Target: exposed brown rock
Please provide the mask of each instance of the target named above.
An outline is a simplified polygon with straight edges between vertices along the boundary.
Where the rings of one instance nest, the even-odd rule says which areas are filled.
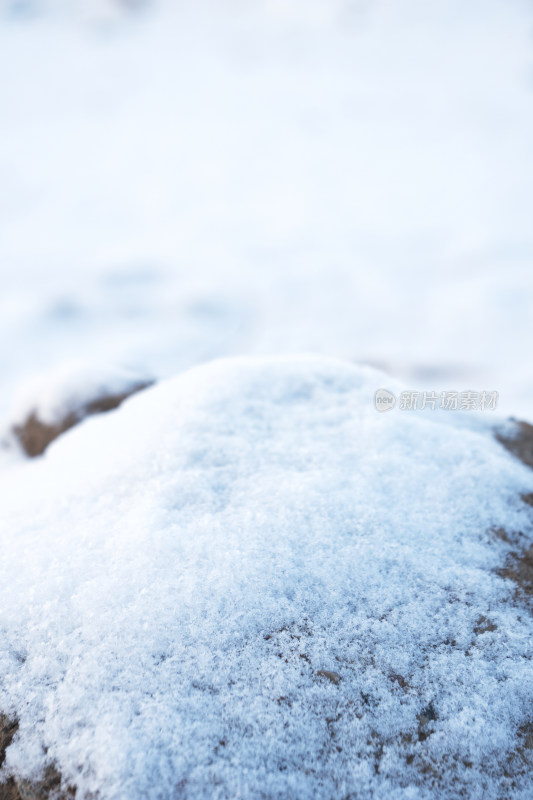
[[[522,500],[529,505],[533,507],[533,492],[522,495]]]
[[[478,619],[474,628],[474,632],[477,636],[488,632],[492,632],[497,629],[497,625],[491,620],[486,617],[482,615]]]
[[[525,464],[533,469],[533,426],[526,422],[518,421],[516,423],[517,428],[515,437],[499,431],[496,432],[496,437],[498,441]]]
[[[13,431],[17,439],[28,456],[33,457],[41,455],[52,441],[87,417],[95,414],[102,413],[115,409],[128,397],[150,386],[152,382],[141,382],[131,386],[128,390],[120,394],[103,395],[90,401],[79,408],[70,411],[62,420],[55,424],[49,424],[40,420],[35,412],[31,413],[22,425],[13,426]]]
[[[533,597],[533,545],[520,554],[514,553],[510,554],[505,565],[499,573],[503,577],[511,580],[516,583],[518,588],[528,597]]]
[[[0,783],[0,800],[22,800],[21,796],[18,790],[17,786],[12,777],[5,783]]]
[[[74,787],[68,787],[62,791],[61,786],[61,775],[53,765],[46,768],[43,777],[38,781],[19,780],[16,784],[21,800],[71,800],[76,796],[76,791]]]
[[[434,722],[438,719],[437,713],[431,703],[430,705],[423,709],[418,716],[418,739],[420,743],[424,741],[432,734],[432,727],[431,723]]]
[[[3,764],[5,759],[5,751],[10,744],[18,728],[18,722],[0,713],[0,768]]]
[[[519,728],[519,735],[522,740],[522,745],[525,749],[529,750],[533,750],[533,723],[529,722]]]
[[[41,779],[33,781],[11,777],[4,782],[0,782],[0,800],[71,800],[75,797],[76,791],[74,787],[68,787],[62,791],[61,786],[61,775],[54,766],[50,765],[46,769]],[[18,729],[18,721],[0,713],[0,766],[2,766],[5,759],[5,753]]]
[[[4,764],[6,749],[10,744],[18,728],[18,722],[0,713],[0,766]],[[5,783],[0,783],[0,800],[21,800],[20,794],[13,778],[9,778]]]
[[[316,674],[321,677],[325,678],[336,685],[340,684],[341,676],[337,673],[332,671],[326,670],[318,670]]]
[[[524,594],[529,600],[533,595],[533,544],[521,552],[513,552],[509,555],[505,565],[499,572],[501,576],[513,581],[517,586],[522,598]],[[523,421],[517,421],[515,435],[511,436],[497,432],[496,437],[502,445],[529,467],[533,468],[533,426]],[[533,492],[521,496],[522,501],[533,507]]]
[[[401,688],[405,690],[409,688],[409,684],[407,680],[400,674],[393,671],[390,673],[389,678],[392,682],[396,682]]]

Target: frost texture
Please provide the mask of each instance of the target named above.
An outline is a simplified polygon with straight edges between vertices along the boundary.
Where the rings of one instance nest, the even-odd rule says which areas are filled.
[[[480,423],[455,426],[459,414],[375,412],[372,398],[384,379],[380,373],[325,359],[290,358],[273,360],[227,360],[200,367],[130,399],[119,410],[86,421],[53,444],[41,460],[4,473],[1,488],[0,710],[19,717],[19,731],[7,753],[4,771],[30,777],[55,762],[66,781],[77,784],[79,798],[95,791],[102,800],[160,798],[530,798],[531,754],[526,733],[531,721],[531,619],[514,601],[512,584],[496,574],[511,546],[490,532],[499,528],[528,535],[531,509],[519,499],[533,486],[531,472],[511,457]]]

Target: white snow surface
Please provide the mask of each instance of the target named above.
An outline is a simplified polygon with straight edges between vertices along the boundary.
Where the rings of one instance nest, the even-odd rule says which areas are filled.
[[[319,357],[221,360],[192,370],[129,399],[120,409],[88,420],[53,443],[43,458],[8,469],[0,486],[0,708],[19,717],[19,732],[8,750],[4,771],[31,776],[53,761],[82,798],[95,791],[101,800],[161,798],[476,798],[530,798],[533,787],[527,749],[520,774],[504,777],[522,726],[532,720],[531,619],[513,600],[514,585],[497,575],[510,546],[490,532],[497,528],[531,537],[531,511],[519,498],[533,488],[532,474],[493,438],[488,424],[459,413],[374,411],[373,393],[386,379],[377,371]],[[419,742],[419,716],[435,716],[424,729],[428,737]],[[482,616],[492,621],[492,630],[474,632]],[[321,669],[339,674],[338,684],[319,674]]]

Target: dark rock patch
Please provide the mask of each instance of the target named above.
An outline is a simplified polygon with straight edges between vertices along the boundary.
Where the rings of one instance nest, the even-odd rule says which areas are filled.
[[[0,714],[0,768],[5,760],[5,755],[7,747],[11,744],[13,738],[18,728],[18,722],[4,715]],[[9,778],[5,783],[0,783],[0,800],[21,800],[20,794],[13,778]]]
[[[519,728],[519,735],[523,748],[529,750],[533,750],[533,722],[529,722]]]
[[[488,632],[492,632],[497,629],[497,625],[485,616],[481,615],[478,619],[474,628],[474,632],[477,636]]]
[[[409,689],[409,684],[407,680],[400,674],[393,671],[389,676],[390,682],[396,683],[404,690]]]
[[[11,743],[18,728],[18,723],[17,721],[6,716],[7,715],[0,714],[0,768],[3,764],[5,759],[5,753],[7,748]]]
[[[418,716],[418,741],[423,742],[430,736],[433,731],[433,724],[438,718],[437,714],[432,703],[422,710]]]
[[[76,792],[75,788],[70,786],[65,789],[61,789],[61,775],[53,765],[49,765],[45,770],[43,776],[37,781],[32,781],[10,777],[5,781],[0,783],[0,800],[72,800],[75,796]],[[18,721],[0,713],[0,767],[4,763],[6,751],[13,739],[18,729]]]
[[[30,457],[40,456],[46,449],[50,443],[63,433],[76,425],[88,416],[106,412],[117,408],[126,399],[132,395],[150,386],[153,382],[140,382],[131,386],[128,390],[118,394],[105,394],[69,411],[60,421],[54,424],[50,424],[40,420],[36,412],[32,412],[21,425],[13,426],[13,433],[25,452]]]
[[[333,671],[327,670],[317,670],[317,676],[325,678],[335,685],[339,684],[341,680],[341,676],[337,673]]]
[[[533,544],[519,552],[513,551],[509,555],[504,566],[498,573],[501,577],[511,580],[516,584],[518,595],[523,599],[530,601],[533,596]],[[516,424],[516,429],[514,437],[497,431],[496,437],[501,444],[526,465],[533,468],[533,425],[519,420]],[[521,496],[522,501],[533,507],[533,492]]]
[[[76,791],[74,787],[68,787],[62,791],[61,786],[61,775],[54,766],[48,766],[41,779],[37,781],[20,780],[15,783],[20,800],[71,800],[76,796]]]
[[[512,552],[509,556],[505,565],[499,572],[500,576],[513,581],[517,586],[520,593],[528,598],[533,598],[533,545],[521,553]]]

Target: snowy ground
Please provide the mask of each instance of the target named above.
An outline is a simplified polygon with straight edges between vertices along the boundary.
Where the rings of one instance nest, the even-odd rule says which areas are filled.
[[[3,1],[0,25],[0,381],[0,416],[6,412],[21,381],[70,357],[112,361],[164,377],[219,355],[313,351],[384,366],[412,387],[499,390],[502,410],[533,419],[533,376],[529,367],[532,338],[533,98],[532,7],[526,0],[284,0],[160,1],[127,13],[120,2]]]

